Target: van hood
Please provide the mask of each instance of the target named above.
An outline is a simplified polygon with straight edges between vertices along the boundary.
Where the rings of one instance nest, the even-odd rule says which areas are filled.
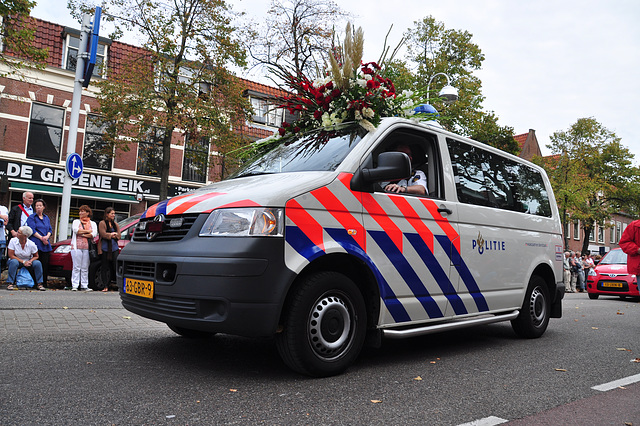
[[[294,173],[283,173],[244,177],[222,181],[201,188],[195,191],[180,195],[160,202],[147,209],[143,214],[143,218],[155,216],[161,214],[170,215],[194,213],[207,213],[219,208],[261,206],[270,207],[283,207],[289,199],[327,184],[337,176],[335,172],[296,172]]]

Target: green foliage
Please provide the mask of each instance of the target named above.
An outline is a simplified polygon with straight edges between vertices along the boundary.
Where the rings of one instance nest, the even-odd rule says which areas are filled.
[[[547,146],[552,152],[552,156],[537,160],[546,170],[550,178],[564,226],[569,220],[580,220],[585,233],[583,244],[583,252],[588,248],[589,235],[594,225],[605,226],[612,214],[624,211],[637,211],[637,198],[632,198],[640,192],[640,169],[632,164],[634,155],[625,147],[621,145],[620,138],[592,118],[581,118],[566,131],[555,132],[551,137],[551,143]]]
[[[243,88],[240,81],[227,70],[228,66],[245,66],[245,56],[231,22],[232,14],[223,0],[182,0],[170,4],[155,0],[109,0],[103,7],[103,14],[110,19],[115,18],[116,31],[135,30],[142,38],[144,51],[128,56],[117,70],[112,63],[106,80],[96,84],[100,87],[99,101],[101,106],[99,111],[110,124],[106,137],[111,146],[127,151],[131,142],[146,141],[155,128],[163,128],[160,198],[165,199],[167,194],[172,137],[174,129],[188,134],[191,141],[198,141],[205,137],[215,143],[216,151],[223,156],[244,142],[235,129],[247,118],[250,107],[246,98],[242,97]],[[88,2],[77,5],[71,0],[69,5],[85,11],[91,10]]]
[[[25,0],[3,0],[0,3],[0,29],[5,51],[0,57],[0,62],[10,70],[4,74],[0,73],[0,76],[19,75],[19,70],[23,68],[37,68],[42,69],[48,56],[48,50],[35,48],[33,45],[35,34],[35,28],[29,15],[31,10],[35,5],[35,1]]]

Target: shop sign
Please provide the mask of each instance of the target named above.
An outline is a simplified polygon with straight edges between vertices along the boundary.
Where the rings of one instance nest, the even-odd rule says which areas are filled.
[[[159,182],[140,179],[133,177],[122,177],[89,172],[85,170],[79,178],[73,180],[73,187],[91,189],[131,195],[141,194],[154,195],[159,195]],[[0,175],[7,175],[10,181],[17,181],[43,184],[62,187],[64,183],[65,168],[49,167],[36,164],[30,164],[14,161],[0,160]],[[178,195],[198,188],[200,186],[176,185],[169,184],[168,196]]]

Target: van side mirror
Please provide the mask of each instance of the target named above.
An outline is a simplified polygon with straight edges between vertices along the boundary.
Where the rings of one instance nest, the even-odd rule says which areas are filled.
[[[399,152],[384,152],[378,155],[378,163],[376,167],[373,167],[371,160],[366,161],[356,172],[351,182],[351,190],[358,191],[373,192],[374,184],[385,181],[398,180],[408,178],[411,174],[411,166],[409,157],[405,153]]]

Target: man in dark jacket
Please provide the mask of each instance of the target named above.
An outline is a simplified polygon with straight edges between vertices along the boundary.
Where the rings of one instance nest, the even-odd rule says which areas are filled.
[[[10,238],[16,237],[18,229],[26,224],[27,219],[33,212],[32,206],[34,198],[34,194],[31,192],[23,192],[23,203],[15,206],[10,210],[6,227],[10,234]]]
[[[640,273],[640,219],[632,222],[628,225],[623,233],[619,242],[620,247],[627,255],[627,273],[639,275]]]

